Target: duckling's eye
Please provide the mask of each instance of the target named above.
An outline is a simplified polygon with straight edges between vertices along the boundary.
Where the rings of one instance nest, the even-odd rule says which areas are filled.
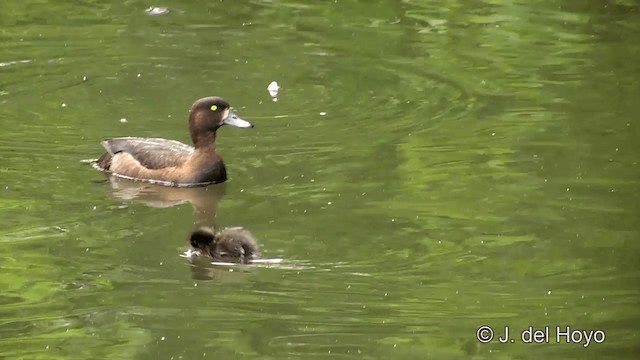
[[[218,107],[216,105],[212,105],[210,109],[213,111],[216,111]]]

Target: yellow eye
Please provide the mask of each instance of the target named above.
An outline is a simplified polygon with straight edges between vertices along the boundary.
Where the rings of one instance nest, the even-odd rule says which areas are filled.
[[[216,105],[212,105],[211,108],[212,111],[216,111],[217,110],[217,106]]]

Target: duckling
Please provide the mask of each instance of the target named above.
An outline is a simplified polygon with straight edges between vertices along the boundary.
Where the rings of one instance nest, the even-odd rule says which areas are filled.
[[[243,128],[252,128],[253,124],[240,118],[232,111],[228,102],[220,97],[207,97],[198,100],[191,106],[188,124],[193,147],[177,141],[158,138],[125,137],[106,139],[101,144],[108,151],[97,160],[92,162],[92,167],[118,177],[170,186],[202,186],[210,184],[223,182],[227,180],[227,172],[221,157],[216,151],[215,142],[216,132],[223,124]]]
[[[221,231],[216,233],[209,227],[201,227],[191,233],[190,238],[193,254],[208,257],[218,261],[229,261],[233,259],[237,259],[242,263],[248,262],[260,256],[258,245],[252,234],[247,230],[241,227],[226,228]]]

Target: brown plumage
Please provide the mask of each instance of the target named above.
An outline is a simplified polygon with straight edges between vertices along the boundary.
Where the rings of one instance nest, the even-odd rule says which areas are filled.
[[[196,186],[222,182],[226,181],[227,177],[225,165],[215,148],[216,131],[223,125],[230,125],[238,127],[254,127],[251,123],[241,119],[231,111],[230,106],[224,99],[217,97],[208,97],[197,100],[191,107],[189,118],[189,131],[194,147],[190,146],[177,141],[158,138],[125,137],[106,139],[101,144],[108,151],[92,164],[96,169],[107,172],[119,177],[171,186]]]
[[[243,263],[247,262],[260,256],[258,246],[256,241],[252,234],[247,230],[241,227],[226,228],[221,231],[216,233],[208,227],[203,227],[192,232],[190,238],[190,243],[193,251],[196,255],[208,257],[218,261],[224,261],[237,260]]]

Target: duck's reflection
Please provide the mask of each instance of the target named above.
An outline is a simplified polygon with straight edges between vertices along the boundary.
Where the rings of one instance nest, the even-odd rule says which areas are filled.
[[[219,201],[221,200],[225,193],[226,189],[225,183],[217,184],[205,187],[171,187],[140,182],[136,182],[111,176],[108,179],[114,197],[120,200],[139,202],[153,208],[167,208],[182,204],[189,203],[192,205],[194,212],[194,230],[204,226],[215,228],[215,217]]]
[[[241,227],[235,227],[218,230],[215,222],[215,218],[219,202],[225,194],[225,183],[201,187],[184,188],[170,187],[146,183],[134,182],[109,176],[108,179],[113,195],[116,199],[141,203],[154,208],[166,208],[187,203],[192,205],[194,213],[194,220],[193,225],[189,232],[188,243],[191,247],[184,254],[192,264],[192,274],[194,279],[206,279],[217,278],[221,275],[211,265],[212,260],[219,263],[249,263],[259,257],[259,249],[256,240],[249,231]]]

